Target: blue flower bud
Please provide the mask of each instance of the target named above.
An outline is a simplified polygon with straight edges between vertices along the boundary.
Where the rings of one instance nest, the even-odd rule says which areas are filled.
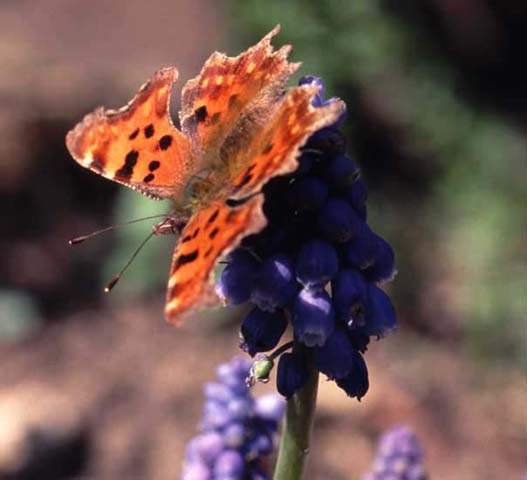
[[[351,341],[354,348],[358,351],[362,353],[366,352],[370,341],[370,337],[364,334],[357,330],[348,331],[348,335]]]
[[[357,164],[348,156],[341,154],[331,158],[327,164],[327,169],[324,175],[332,186],[340,190],[347,189],[351,189],[351,186],[357,181],[360,174],[360,170]]]
[[[334,126],[326,127],[319,130],[312,135],[311,136],[305,146],[305,149],[314,150],[318,151],[327,155],[333,155],[345,152],[346,146],[346,141],[342,133],[336,127],[345,117],[345,112],[340,118],[339,118]]]
[[[219,380],[230,388],[236,393],[243,393],[247,394],[248,389],[245,385],[245,379],[251,366],[251,360],[238,356],[235,357],[228,363],[221,364],[216,370],[216,375]]]
[[[231,448],[239,448],[244,445],[246,437],[246,429],[242,421],[236,421],[228,424],[223,430],[223,436],[226,447]]]
[[[254,409],[256,415],[261,418],[267,421],[279,422],[283,415],[285,407],[285,403],[281,397],[275,394],[271,393],[259,397],[255,400],[255,404]]]
[[[303,152],[298,160],[298,167],[296,171],[295,170],[295,175],[303,175],[308,174],[311,170],[316,160],[317,156],[316,154],[308,152]]]
[[[249,456],[252,457],[269,455],[272,451],[273,447],[273,442],[272,438],[268,432],[263,429],[259,429],[257,428],[252,437],[247,444],[246,448]]]
[[[264,258],[274,253],[288,251],[295,248],[290,247],[290,243],[294,244],[294,239],[291,239],[289,233],[286,229],[278,227],[273,228],[268,227],[257,236],[258,243],[255,242],[252,247],[259,257]]]
[[[362,480],[384,480],[388,478],[395,480],[425,480],[428,478],[425,470],[423,459],[424,456],[423,451],[415,434],[407,427],[402,426],[393,428],[385,432],[380,439],[374,464],[372,470],[366,475],[362,477]]]
[[[204,387],[204,392],[205,396],[208,400],[212,400],[216,401],[220,403],[225,403],[229,401],[234,395],[232,391],[229,387],[222,383],[212,382],[207,382]]]
[[[257,467],[251,467],[249,470],[247,478],[251,480],[271,480],[271,477],[264,472],[264,471]]]
[[[257,467],[251,467],[249,470],[249,476],[246,478],[250,478],[250,480],[271,480],[271,477],[264,472],[264,471]]]
[[[219,279],[216,284],[216,292],[221,301],[225,304],[238,305],[248,300],[250,295],[253,284],[253,277],[259,266],[257,261],[247,250],[237,249],[229,256],[228,263],[222,271]]]
[[[263,212],[270,226],[276,226],[282,225],[290,220],[293,214],[293,210],[289,204],[288,197],[293,181],[289,176],[280,176],[272,179],[263,187],[264,199]]]
[[[355,397],[359,400],[365,395],[369,387],[368,373],[366,364],[361,354],[355,351],[353,353],[354,360],[353,363],[353,367],[350,373],[346,377],[337,380],[337,385],[346,392],[347,395],[352,398]]]
[[[319,107],[323,105],[324,101],[325,89],[325,85],[321,78],[314,76],[308,75],[300,78],[298,84],[299,86],[304,85],[316,86],[320,88],[317,93],[313,99],[312,104],[315,107]]]
[[[231,421],[231,417],[228,412],[226,405],[212,400],[208,400],[205,404],[203,410],[203,415],[200,424],[201,428],[205,430],[221,428],[225,425],[230,421]]]
[[[343,243],[351,239],[358,231],[361,223],[357,215],[350,205],[346,201],[336,198],[330,198],[322,208],[319,214],[319,226],[322,232],[328,239],[339,243]]]
[[[332,283],[332,288],[333,304],[337,319],[342,320],[349,326],[354,325],[364,325],[365,321],[365,305],[367,301],[367,285],[362,274],[358,271],[354,269],[344,269],[339,272]]]
[[[241,337],[240,344],[241,348],[252,356],[259,352],[266,352],[276,347],[287,326],[287,320],[283,311],[267,312],[261,310],[257,307],[254,307],[245,318],[241,327]]]
[[[254,287],[251,294],[251,301],[262,310],[272,312],[278,307],[286,307],[294,297],[297,290],[293,269],[293,262],[289,256],[281,254],[269,256],[262,264],[255,278]]]
[[[354,357],[354,349],[346,331],[344,329],[338,328],[330,335],[323,346],[315,348],[315,364],[317,369],[324,374],[331,380],[343,378],[350,373],[353,367]]]
[[[359,331],[365,335],[381,337],[393,330],[397,327],[396,313],[392,303],[388,295],[381,289],[373,285],[368,285],[368,299],[365,324],[359,327]]]
[[[329,336],[333,331],[335,326],[334,313],[330,298],[328,294],[325,290],[315,290],[303,289],[296,298],[293,310],[293,324],[296,338],[307,346],[310,347],[323,345]]]
[[[282,354],[279,360],[277,371],[277,389],[280,394],[287,398],[292,397],[296,391],[304,385],[308,378],[308,374],[305,361],[301,355],[297,353],[286,352]]]
[[[335,98],[331,98],[327,100],[324,99],[325,95],[325,85],[321,78],[314,76],[303,76],[299,81],[298,85],[307,85],[318,86],[319,90],[317,94],[314,98],[312,102],[313,106],[318,108],[332,103],[338,100]],[[339,126],[343,123],[346,117],[346,111],[344,111],[334,125]]]
[[[297,281],[307,288],[319,287],[323,287],[337,274],[339,265],[337,254],[332,245],[324,241],[318,240],[311,240],[303,245],[297,257],[296,264],[296,275]]]
[[[184,464],[183,469],[181,480],[211,480],[211,474],[209,468],[205,465],[201,463],[197,462],[189,462]]]
[[[360,270],[364,270],[374,263],[378,245],[376,234],[372,232],[368,225],[364,222],[360,222],[358,228],[357,234],[352,239],[344,245],[344,256],[350,265]]]
[[[366,209],[367,193],[368,195],[366,184],[363,180],[359,178],[350,185],[346,190],[346,198],[362,220],[366,221]]]
[[[239,421],[244,419],[252,414],[253,408],[252,400],[248,397],[235,397],[229,401],[227,405],[226,412],[229,417],[229,421]]]
[[[190,462],[200,462],[203,464],[210,466],[223,450],[225,446],[225,443],[222,435],[217,432],[211,431],[202,433],[190,440],[185,453],[186,455],[186,459]]]
[[[230,450],[224,450],[219,456],[215,463],[213,471],[216,479],[218,477],[225,477],[242,480],[244,471],[244,460],[242,456],[238,451],[229,449]]]
[[[308,176],[300,178],[291,185],[288,195],[289,203],[294,210],[300,212],[304,212],[321,208],[326,202],[328,195],[328,188],[326,184],[319,179],[313,176]]]
[[[381,237],[377,236],[376,239],[377,245],[372,264],[363,271],[364,275],[368,281],[381,284],[391,281],[395,275],[396,271],[395,266],[395,257],[393,248]]]

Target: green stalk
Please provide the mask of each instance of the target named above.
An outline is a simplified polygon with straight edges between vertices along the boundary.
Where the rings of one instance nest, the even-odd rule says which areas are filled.
[[[309,449],[309,444],[314,418],[318,385],[318,372],[314,366],[314,362],[311,354],[307,354],[306,359],[308,366],[308,379],[305,385],[291,398],[287,402],[286,413],[274,475],[274,480],[302,480]]]

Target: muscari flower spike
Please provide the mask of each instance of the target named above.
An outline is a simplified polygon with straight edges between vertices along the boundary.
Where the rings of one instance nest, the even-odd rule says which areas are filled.
[[[380,438],[375,459],[372,465],[371,471],[364,475],[361,480],[427,480],[428,477],[424,465],[424,453],[415,434],[408,427],[403,426],[393,428],[385,432]]]
[[[273,393],[254,398],[245,382],[251,366],[251,361],[242,357],[234,357],[230,362],[222,364],[217,369],[217,381],[207,383],[204,388],[205,403],[200,424],[200,433],[189,441],[186,450],[181,480],[269,480],[271,477],[267,470],[266,459],[274,450],[276,433],[284,411],[284,402],[280,395]]]
[[[293,351],[284,353],[282,346],[271,356],[262,379],[267,381],[269,370],[280,352],[277,370],[277,390],[286,397],[291,397],[307,380],[306,355],[310,349],[317,369],[344,390],[348,396],[360,399],[367,392],[369,384],[367,367],[363,357],[371,337],[380,338],[397,327],[395,311],[389,297],[378,287],[393,279],[395,272],[394,253],[392,247],[368,226],[366,208],[367,190],[356,162],[345,154],[346,142],[339,128],[346,117],[345,113],[335,124],[315,132],[302,149],[297,170],[291,174],[273,179],[264,187],[264,211],[269,223],[262,233],[245,238],[240,247],[231,253],[216,285],[217,292],[225,304],[235,305],[248,301],[254,305],[242,323],[240,347],[252,356],[277,348],[288,324],[293,328]],[[317,85],[321,89],[312,102],[316,108],[333,101],[324,99],[324,85],[318,77],[303,77],[299,83]]]

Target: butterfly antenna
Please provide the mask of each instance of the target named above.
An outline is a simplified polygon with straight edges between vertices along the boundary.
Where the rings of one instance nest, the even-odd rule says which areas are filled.
[[[112,280],[107,283],[104,289],[105,293],[109,293],[119,281],[124,273],[128,268],[148,241],[154,236],[154,232],[150,232],[147,236],[140,244],[134,252],[130,258],[124,266],[119,272]]]
[[[122,223],[122,224],[113,225],[93,232],[89,234],[73,238],[67,242],[71,245],[76,245],[81,243],[91,238],[103,233],[123,227],[132,224],[140,222],[146,220],[164,217],[168,217],[168,214],[158,214],[141,218]]]

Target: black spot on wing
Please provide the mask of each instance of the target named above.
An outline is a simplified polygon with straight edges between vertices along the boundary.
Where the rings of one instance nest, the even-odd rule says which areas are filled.
[[[273,148],[273,145],[274,144],[270,143],[262,150],[262,154],[266,154],[270,152]]]
[[[199,250],[197,249],[188,254],[183,254],[178,256],[175,262],[174,271],[176,271],[182,266],[193,262],[198,258],[199,254]]]
[[[207,221],[207,226],[208,226],[214,222],[218,216],[219,214],[219,209],[216,209],[212,214]]]
[[[148,126],[144,128],[144,136],[147,138],[149,138],[153,136],[155,132],[153,124],[149,124]]]
[[[215,238],[215,236],[219,233],[219,229],[220,228],[216,227],[209,233],[209,237],[211,240]]]
[[[132,177],[135,165],[136,165],[139,154],[137,150],[131,150],[126,155],[124,164],[116,171],[115,176],[117,178],[120,180],[128,180]]]
[[[154,160],[150,162],[148,166],[149,170],[152,172],[156,170],[160,167],[160,163],[158,160]]]
[[[220,120],[221,116],[221,113],[219,112],[215,112],[211,117],[208,124],[212,126],[213,125],[217,124]]]
[[[233,107],[238,101],[238,95],[236,94],[234,94],[230,96],[228,102],[228,109],[234,108]]]
[[[235,187],[236,191],[246,185],[252,180],[253,176],[251,173],[247,172],[241,180]]]
[[[202,106],[200,107],[194,111],[194,115],[196,120],[198,123],[202,122],[206,120],[208,114],[206,106]]]
[[[155,177],[154,174],[150,173],[143,178],[143,182],[148,183],[154,180]]]
[[[165,135],[161,137],[159,141],[159,146],[161,150],[165,150],[167,149],[171,146],[172,142],[172,136],[170,135]]]
[[[139,133],[139,128],[136,129],[129,135],[129,139],[132,140],[136,138]]]

